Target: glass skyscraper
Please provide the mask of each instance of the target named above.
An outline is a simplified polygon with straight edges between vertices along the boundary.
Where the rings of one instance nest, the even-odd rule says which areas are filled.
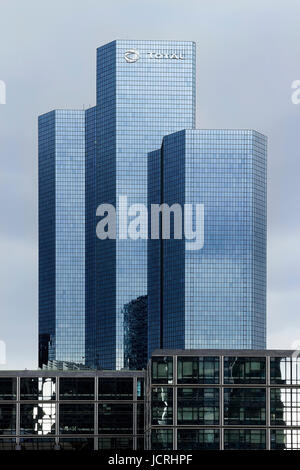
[[[38,129],[39,133],[39,367],[51,360],[84,363],[85,359],[85,112],[78,110],[55,110],[39,117]]]
[[[166,203],[170,206],[176,204],[194,204],[204,204],[204,245],[202,249],[188,251],[185,239],[151,240],[148,245],[148,278],[149,356],[156,347],[192,349],[201,348],[263,349],[266,345],[266,168],[267,138],[260,133],[250,130],[184,130],[164,137],[161,150],[149,152],[148,173],[148,204]]]
[[[95,204],[108,203],[118,207],[119,197],[126,196],[128,206],[134,203],[147,203],[147,152],[160,147],[163,136],[184,128],[195,127],[195,46],[194,42],[176,41],[147,41],[117,40],[97,49],[97,93],[96,122],[91,117],[91,126],[96,125]],[[93,333],[87,336],[86,350],[89,364],[109,369],[121,369],[124,365],[124,308],[142,296],[147,295],[147,240],[117,239],[95,240],[95,249],[91,240],[86,240],[87,247],[95,251],[95,273],[94,280],[90,278],[86,293],[95,299],[88,303],[87,324],[93,325]],[[93,229],[86,232],[89,237],[96,237],[94,222],[90,219]],[[93,196],[89,196],[89,201],[93,200]]]

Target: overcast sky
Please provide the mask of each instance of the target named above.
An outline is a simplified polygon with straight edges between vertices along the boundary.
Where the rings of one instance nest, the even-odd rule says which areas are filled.
[[[300,341],[300,186],[299,182],[300,166],[300,105],[293,105],[291,99],[291,83],[300,77],[300,2],[296,0],[135,0],[0,0],[0,80],[5,81],[7,88],[7,104],[0,107],[0,339],[7,343],[7,363],[0,369],[35,368],[37,364],[37,116],[54,108],[80,108],[95,104],[95,56],[97,47],[116,38],[194,40],[197,44],[197,128],[253,128],[267,135],[269,139],[268,182],[268,348],[290,348],[295,341]]]

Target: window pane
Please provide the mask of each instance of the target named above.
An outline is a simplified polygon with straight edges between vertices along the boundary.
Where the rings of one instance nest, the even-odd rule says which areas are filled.
[[[31,438],[33,439],[20,439],[21,450],[54,450],[55,446],[55,439],[37,439]]]
[[[59,404],[59,417],[60,425],[59,423],[60,432],[66,434],[89,434],[94,433],[94,404],[77,404]]]
[[[65,450],[68,451],[72,450],[79,451],[87,451],[94,450],[94,438],[60,438],[59,441],[59,445],[61,450]]]
[[[11,434],[15,434],[16,432],[16,405],[10,404],[0,404],[0,434],[2,435]]]
[[[284,357],[271,357],[270,360],[270,379],[272,384],[300,385],[300,358]]]
[[[144,400],[144,379],[140,378],[138,378],[137,381],[137,399],[140,400]]]
[[[270,435],[271,443],[271,450],[300,450],[300,429],[271,429]]]
[[[173,431],[170,429],[153,429],[151,432],[151,449],[154,450],[172,450],[173,448]]]
[[[178,357],[177,362],[178,376],[177,380],[179,384],[219,384],[219,357]]]
[[[224,450],[261,450],[266,449],[266,431],[263,429],[231,429],[224,429]]]
[[[179,425],[215,425],[219,424],[219,389],[215,388],[178,388],[177,392],[178,402],[178,415],[177,417]]]
[[[171,357],[156,357],[152,358],[152,383],[156,384],[157,383],[165,384],[174,382],[173,381],[173,358]]]
[[[55,400],[56,394],[56,379],[54,378],[30,377],[32,378],[21,378],[20,385],[20,400]]]
[[[224,424],[227,425],[264,425],[266,422],[266,390],[263,388],[224,388]]]
[[[16,398],[16,382],[17,384],[16,378],[0,378],[0,400],[15,400]]]
[[[99,378],[99,400],[133,400],[133,378]]]
[[[178,429],[177,434],[177,450],[219,450],[219,430],[199,429]]]
[[[0,439],[0,451],[9,450],[15,450],[16,446],[16,442],[15,439],[6,439],[8,438]]]
[[[38,434],[42,435],[47,434],[55,434],[56,412],[56,408],[54,404],[41,404],[35,403],[37,404],[32,404],[20,405],[20,430],[21,434]]]
[[[173,389],[170,387],[157,387],[152,389],[152,425],[171,425],[173,422]]]
[[[101,437],[103,438],[99,438],[98,444],[99,448],[99,450],[119,450],[124,449],[122,450],[132,449],[133,447],[133,439],[129,437]]]
[[[262,357],[224,357],[224,384],[262,384],[266,383],[266,358]]]
[[[94,400],[94,387],[95,383],[93,378],[60,378],[60,385],[59,394],[61,400]]]
[[[274,388],[270,390],[270,403],[271,425],[288,426],[300,426],[300,389],[286,388]]]
[[[129,434],[133,433],[133,405],[129,404],[123,404],[113,403],[111,404],[99,404],[98,411],[99,419],[99,434],[104,433],[108,434],[112,433]]]

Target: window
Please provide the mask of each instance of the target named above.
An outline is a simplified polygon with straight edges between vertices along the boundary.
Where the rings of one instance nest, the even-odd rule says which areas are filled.
[[[177,434],[177,450],[219,450],[219,430],[211,429],[178,429]]]
[[[266,431],[263,429],[224,429],[224,450],[261,450],[266,449]]]
[[[156,387],[152,389],[152,425],[171,425],[173,422],[173,389],[170,387]]]
[[[98,409],[99,434],[104,433],[109,434],[114,433],[125,434],[129,434],[133,433],[133,404],[125,404],[113,403],[111,404],[99,404]]]
[[[300,357],[295,358],[289,357],[270,357],[270,378],[271,384],[300,385]]]
[[[21,450],[54,450],[55,446],[55,439],[41,438],[33,438],[27,439],[21,438],[23,439],[20,439]]]
[[[59,441],[59,445],[61,450],[65,450],[68,451],[72,450],[79,451],[94,450],[94,439],[92,438],[60,438]]]
[[[172,450],[173,448],[173,433],[172,429],[153,429],[151,432],[151,449],[154,450]]]
[[[94,404],[74,404],[59,404],[59,421],[60,421],[59,425],[60,433],[67,434],[94,434]]]
[[[300,429],[271,429],[270,434],[271,446],[270,444],[271,450],[300,450]]]
[[[219,424],[219,389],[215,388],[178,388],[177,392],[178,408],[178,425],[215,425]]]
[[[270,388],[270,413],[271,425],[288,426],[300,426],[300,389],[294,388]]]
[[[56,378],[40,377],[34,377],[28,378],[21,378],[20,385],[20,400],[55,400],[56,394]]]
[[[1,379],[0,377],[0,400],[15,400],[16,398],[16,378],[6,378],[2,377]]]
[[[38,403],[34,404],[20,404],[20,430],[21,434],[37,434],[41,435],[48,434],[55,434],[56,412],[55,408],[55,404],[47,403],[42,404]]]
[[[99,378],[99,400],[133,400],[133,378],[109,378]]]
[[[8,435],[17,433],[16,432],[16,405],[8,404],[0,404],[0,434],[4,435],[8,434]]]
[[[124,450],[128,450],[133,448],[133,439],[129,437],[101,437],[103,438],[99,438],[98,444],[99,450],[118,450],[122,449]]]
[[[266,390],[263,388],[224,388],[224,425],[266,425]]]
[[[94,385],[95,383],[93,378],[60,378],[60,387],[59,394],[61,400],[94,400]]]
[[[171,357],[156,357],[152,358],[152,383],[155,384],[168,384],[173,382],[173,358]]]
[[[262,357],[224,357],[224,384],[266,384],[266,358]]]
[[[177,361],[178,375],[178,384],[219,384],[219,357],[178,357]]]

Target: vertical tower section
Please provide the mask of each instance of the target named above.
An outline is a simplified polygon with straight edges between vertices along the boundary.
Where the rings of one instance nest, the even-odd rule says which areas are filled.
[[[163,327],[159,340],[164,348],[205,349],[264,349],[266,345],[266,194],[267,140],[265,136],[253,130],[186,130],[166,136],[163,141],[161,173],[159,177],[162,183],[161,201],[169,205],[180,204],[184,210],[185,203],[193,206],[193,230],[201,231],[195,218],[197,203],[204,206],[204,246],[198,249],[188,249],[193,240],[163,240],[152,256],[152,261],[160,254],[160,272],[155,271],[149,286],[149,327],[158,310],[150,308],[159,288],[162,292],[160,308]]]
[[[120,196],[127,196],[127,206],[137,203],[147,204],[147,153],[160,147],[164,135],[185,128],[193,128],[195,124],[195,43],[187,41],[150,41],[118,40],[97,49],[97,122],[96,195],[97,205],[108,203],[117,206]],[[96,240],[96,349],[97,365],[111,369],[121,369],[124,364],[124,306],[147,294],[147,240],[118,239],[118,223],[116,240]]]
[[[39,117],[39,365],[47,364],[48,360],[66,361],[78,363],[85,363],[85,112],[78,110],[56,110]]]

